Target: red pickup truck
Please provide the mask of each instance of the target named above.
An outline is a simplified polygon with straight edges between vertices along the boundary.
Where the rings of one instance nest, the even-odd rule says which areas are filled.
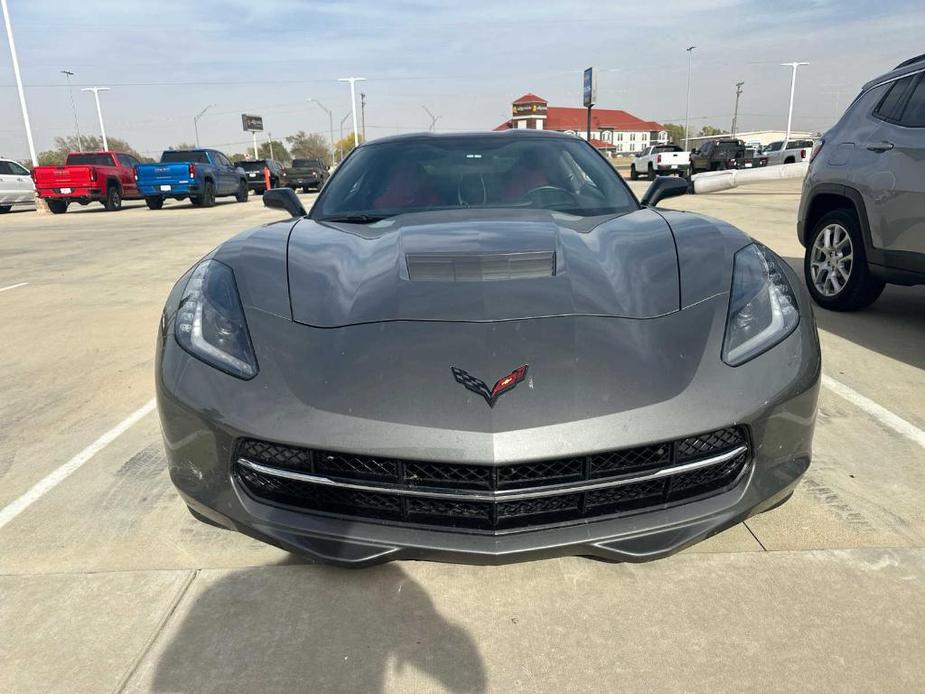
[[[43,198],[51,211],[56,214],[63,214],[72,201],[84,205],[92,201],[101,202],[108,211],[120,210],[123,199],[141,199],[134,176],[134,167],[140,163],[136,158],[128,154],[109,151],[93,152],[72,152],[68,154],[63,166],[50,165],[34,167],[32,174],[37,196]]]

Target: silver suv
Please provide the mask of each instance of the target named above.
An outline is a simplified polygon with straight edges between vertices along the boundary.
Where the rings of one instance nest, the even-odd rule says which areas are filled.
[[[861,309],[876,301],[886,283],[906,285],[925,284],[925,54],[904,62],[892,71],[867,83],[837,123],[814,149],[802,194],[798,218],[798,236],[805,249],[804,272],[809,291],[817,303],[827,309],[845,311]]]

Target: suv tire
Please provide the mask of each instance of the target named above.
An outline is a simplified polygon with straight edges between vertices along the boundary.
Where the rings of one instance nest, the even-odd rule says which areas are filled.
[[[631,180],[638,180],[639,176],[635,166],[636,165],[632,164],[630,170],[630,174]]]
[[[854,311],[867,307],[877,299],[884,289],[885,283],[871,274],[866,257],[863,238],[856,213],[847,209],[836,209],[825,214],[816,224],[808,237],[804,260],[804,277],[809,291],[814,301],[823,308],[835,311]]]
[[[239,185],[238,191],[235,197],[237,202],[247,202],[249,197],[249,190],[248,186],[246,182],[242,180]]]

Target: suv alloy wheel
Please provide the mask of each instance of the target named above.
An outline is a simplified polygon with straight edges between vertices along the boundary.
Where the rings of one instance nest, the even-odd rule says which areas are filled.
[[[852,210],[838,209],[825,214],[816,224],[807,244],[804,260],[804,275],[807,286],[814,300],[824,308],[837,311],[852,311],[867,307],[877,299],[883,290],[884,283],[872,275],[868,266],[863,241],[856,214]]]

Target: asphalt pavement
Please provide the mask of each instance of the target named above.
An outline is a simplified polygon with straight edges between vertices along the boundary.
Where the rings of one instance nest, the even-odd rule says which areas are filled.
[[[568,557],[492,568],[404,561],[357,572],[320,566],[237,534],[203,525],[190,517],[168,479],[156,415],[152,410],[154,338],[162,304],[176,277],[217,244],[243,228],[280,218],[254,197],[246,204],[222,201],[210,210],[174,202],[155,212],[136,202],[113,214],[94,204],[57,216],[15,211],[0,218],[0,438],[0,692],[425,692],[744,691],[765,690],[906,692],[921,688],[925,665],[925,288],[890,287],[873,307],[857,315],[815,311],[822,341],[824,378],[812,466],[790,501],[668,559],[642,564],[614,564]],[[734,223],[799,267],[802,255],[794,230],[800,182],[785,181],[666,201],[662,206],[699,211]]]

